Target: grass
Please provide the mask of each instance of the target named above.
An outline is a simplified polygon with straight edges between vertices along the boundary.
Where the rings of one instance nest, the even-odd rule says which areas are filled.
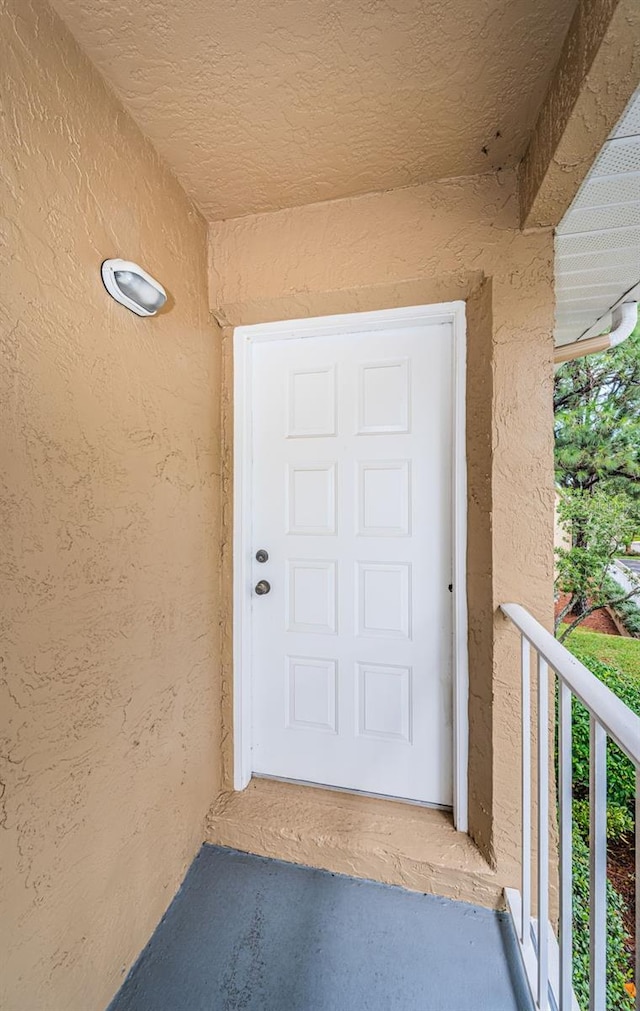
[[[565,646],[572,652],[577,651],[594,659],[628,673],[640,681],[640,639],[609,635],[578,628],[565,640]]]

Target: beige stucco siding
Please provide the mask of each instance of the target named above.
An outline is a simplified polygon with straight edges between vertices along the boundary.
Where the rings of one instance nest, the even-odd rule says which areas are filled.
[[[232,326],[269,320],[460,299],[467,299],[468,337],[467,448],[469,480],[468,515],[468,575],[470,688],[470,820],[472,834],[489,864],[500,868],[501,883],[515,880],[519,839],[517,638],[496,611],[500,601],[519,600],[548,625],[552,617],[552,576],[553,486],[551,405],[553,344],[552,239],[550,231],[519,232],[515,178],[509,174],[455,180],[217,223],[210,228],[210,298],[216,315],[230,335]],[[225,566],[226,610],[223,657],[224,781],[228,790],[232,780],[231,559],[227,550]],[[226,336],[224,466],[227,494],[231,495],[231,340]],[[283,828],[280,855],[310,863],[318,859],[317,848]],[[265,815],[258,790],[255,805],[243,803],[247,849],[259,828],[250,822]],[[209,839],[231,838],[223,821],[229,805],[222,799],[211,814]],[[313,800],[301,793],[291,823],[298,823]],[[358,861],[345,853],[343,869],[357,870]],[[233,824],[234,844],[242,846],[242,825]],[[225,543],[230,543],[231,509],[225,519]],[[297,801],[289,790],[287,804]]]
[[[0,689],[2,872],[0,879],[0,943],[11,971],[0,973],[0,1005],[18,1011],[82,1010],[104,1007],[170,901],[206,829],[209,837],[252,849],[264,842],[274,854],[495,904],[501,885],[515,880],[518,856],[517,641],[495,609],[504,599],[517,599],[548,623],[552,613],[552,247],[550,231],[520,232],[513,173],[453,180],[217,223],[210,228],[207,294],[206,225],[165,167],[42,0],[0,0],[0,58],[5,116],[0,122],[3,254],[0,306],[2,614]],[[232,532],[232,327],[243,323],[461,299],[468,303],[467,445],[469,480],[470,820],[477,851],[434,816],[400,805],[270,784],[232,800],[231,536]],[[137,260],[168,287],[169,306],[156,320],[139,319],[108,299],[100,281],[99,262],[113,254]],[[420,841],[428,819],[434,851],[427,855]],[[225,332],[210,322],[209,303]]]
[[[413,184],[430,179],[515,166],[522,156],[577,0],[510,0],[509,4],[492,0],[446,3],[441,0],[404,0],[400,3],[371,3],[367,0],[298,0],[294,3],[246,0],[225,4],[194,0],[158,4],[158,0],[52,0],[79,41],[210,220]]]
[[[103,1008],[158,922],[202,840],[204,816],[216,790],[219,764],[215,684],[218,650],[216,614],[219,559],[219,333],[209,322],[206,287],[206,235],[204,222],[56,18],[39,1],[3,0],[0,4],[2,270],[0,304],[0,508],[1,512],[0,789],[0,1006],[8,1011],[86,1011]],[[155,320],[140,319],[109,299],[100,282],[100,260],[115,254],[139,261],[168,287],[171,306]]]

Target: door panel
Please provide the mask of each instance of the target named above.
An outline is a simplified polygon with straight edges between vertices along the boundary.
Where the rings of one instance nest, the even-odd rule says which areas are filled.
[[[444,805],[452,803],[452,500],[453,338],[451,323],[424,323],[382,331],[255,342],[252,352],[251,391],[252,512],[251,553],[264,548],[270,556],[266,564],[253,563],[254,581],[269,580],[271,592],[251,598],[253,772]]]

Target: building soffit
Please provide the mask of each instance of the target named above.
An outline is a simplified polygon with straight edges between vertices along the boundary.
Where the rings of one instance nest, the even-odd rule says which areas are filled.
[[[564,345],[602,333],[611,326],[611,312],[624,301],[638,299],[640,276],[640,94],[636,90],[640,82],[640,7],[635,0],[580,0],[565,40],[563,50],[518,174],[523,227],[555,227],[556,345]]]

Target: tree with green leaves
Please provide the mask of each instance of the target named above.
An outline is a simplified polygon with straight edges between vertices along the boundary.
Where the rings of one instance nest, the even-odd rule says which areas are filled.
[[[554,396],[555,470],[557,483],[560,488],[593,492],[597,486],[624,493],[635,499],[640,498],[640,324],[631,336],[619,346],[608,351],[579,358],[561,365],[556,374]]]
[[[567,535],[568,544],[557,552],[557,589],[570,595],[556,628],[571,611],[577,616],[570,630],[596,609],[617,604],[634,596],[636,591],[623,595],[608,574],[614,558],[625,550],[640,528],[640,324],[632,336],[616,348],[568,362],[557,371],[554,390],[555,472],[560,495],[559,519]]]
[[[567,546],[556,548],[556,587],[559,592],[568,595],[567,602],[556,617],[555,629],[557,634],[566,617],[573,612],[576,616],[559,636],[561,642],[590,614],[604,607],[617,607],[640,592],[640,581],[631,576],[633,588],[625,592],[611,579],[610,572],[614,561],[634,535],[638,518],[637,508],[627,495],[610,493],[603,487],[589,492],[581,489],[562,492],[558,504],[558,518],[560,525],[567,533]],[[581,535],[577,544],[576,529]]]

